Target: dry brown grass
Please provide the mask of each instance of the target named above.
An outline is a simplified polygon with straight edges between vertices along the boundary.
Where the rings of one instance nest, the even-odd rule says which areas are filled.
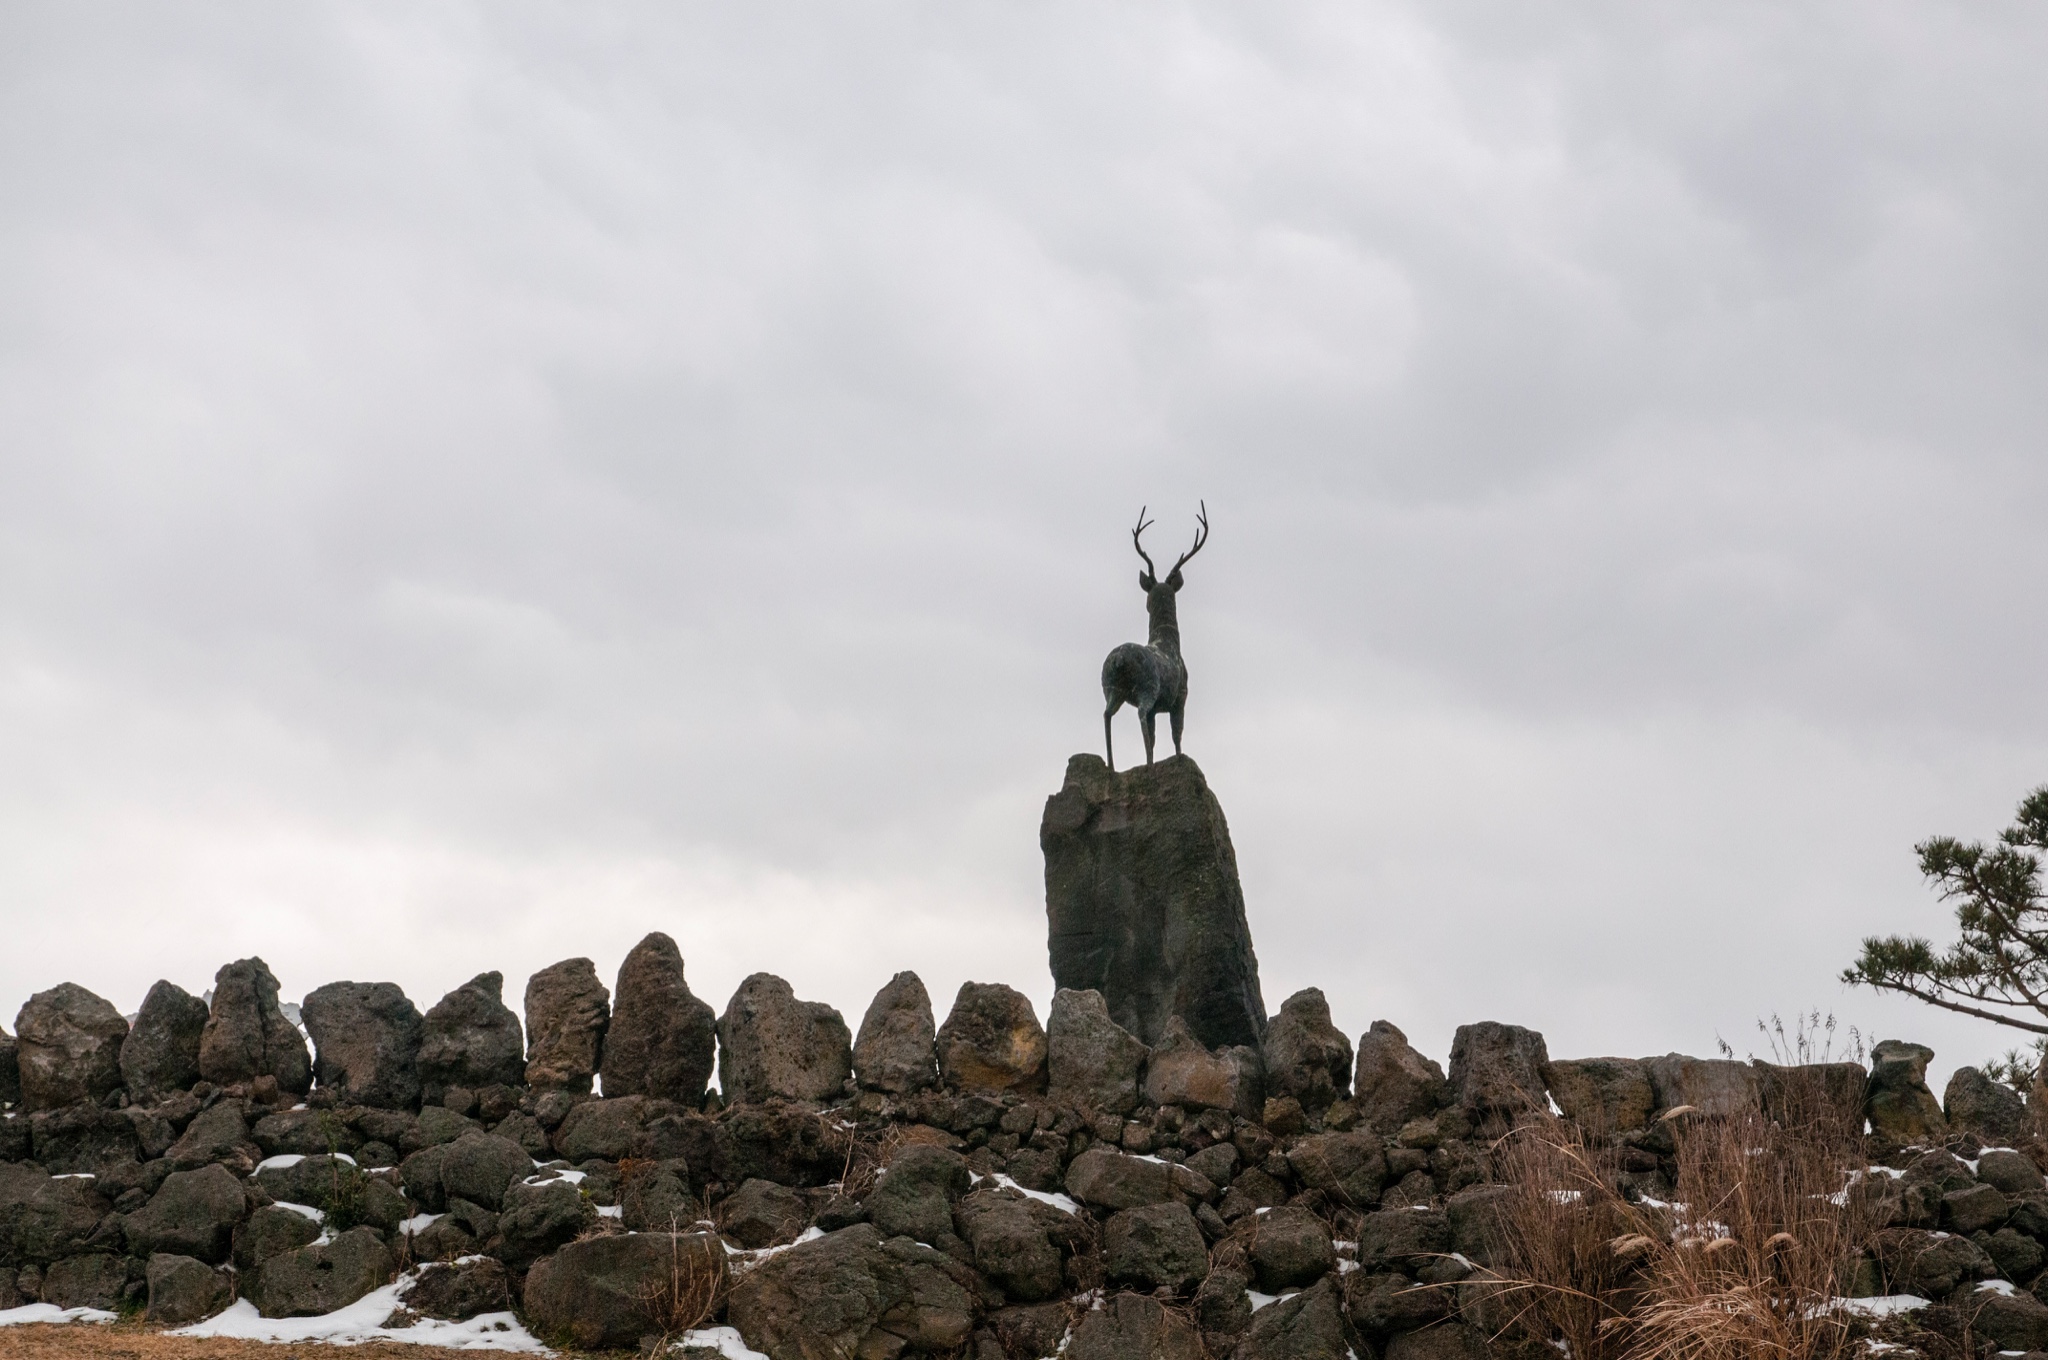
[[[1874,1230],[1860,1197],[1841,1193],[1853,1154],[1841,1128],[1821,1120],[1788,1128],[1751,1109],[1719,1119],[1688,1115],[1676,1122],[1677,1200],[1663,1207],[1628,1202],[1598,1151],[1561,1121],[1540,1120],[1514,1131],[1496,1150],[1502,1180],[1509,1188],[1501,1208],[1499,1278],[1474,1290],[1478,1312],[1491,1330],[1539,1343],[1563,1339],[1576,1360],[1838,1360],[1856,1349],[1854,1324],[1830,1304],[1847,1290],[1847,1275]]]
[[[725,1251],[688,1249],[702,1246],[702,1239],[682,1235],[685,1230],[674,1222],[670,1224],[670,1251],[666,1269],[643,1293],[642,1306],[651,1325],[661,1333],[665,1342],[707,1324],[719,1313],[731,1285],[731,1273]]]
[[[282,1344],[248,1341],[168,1336],[137,1322],[100,1325],[28,1325],[0,1328],[0,1360],[295,1360],[309,1360],[315,1356],[337,1360],[474,1360],[493,1353],[391,1342],[344,1347],[302,1343]]]

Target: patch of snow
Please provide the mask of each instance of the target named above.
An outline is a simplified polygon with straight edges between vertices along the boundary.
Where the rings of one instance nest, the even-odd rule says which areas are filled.
[[[748,1269],[773,1256],[796,1246],[822,1238],[826,1235],[822,1229],[814,1225],[808,1228],[790,1243],[750,1250],[727,1249],[728,1259],[736,1270]]]
[[[1000,1187],[1014,1190],[1028,1198],[1049,1205],[1070,1215],[1079,1215],[1080,1207],[1076,1201],[1061,1193],[1037,1191],[1023,1187],[1007,1174],[997,1173],[990,1176],[975,1176],[974,1181],[992,1180]]]
[[[0,1309],[0,1327],[22,1324],[106,1323],[117,1320],[117,1314],[104,1310],[89,1308],[60,1309],[53,1304],[39,1302],[8,1309]]]
[[[487,1313],[459,1323],[424,1318],[404,1328],[384,1327],[384,1321],[400,1304],[400,1295],[413,1278],[412,1274],[328,1315],[265,1320],[249,1300],[240,1300],[217,1316],[165,1335],[288,1343],[362,1344],[375,1341],[401,1342],[457,1349],[509,1351],[544,1355],[553,1353],[521,1326],[513,1312]]]
[[[600,1205],[595,1207],[600,1217],[616,1219],[622,1219],[623,1213],[623,1205]]]
[[[1977,1292],[1991,1292],[2009,1297],[2014,1296],[2018,1292],[2015,1285],[2005,1279],[1993,1279],[1979,1282],[1976,1287]]]
[[[1254,1312],[1299,1292],[1298,1290],[1290,1290],[1278,1295],[1271,1295],[1248,1289],[1247,1294]]]
[[[1554,1202],[1560,1204],[1568,1204],[1577,1203],[1582,1197],[1582,1192],[1577,1190],[1554,1189],[1546,1192],[1549,1198]]]
[[[64,1173],[51,1176],[51,1180],[68,1179],[85,1179],[89,1180],[96,1179],[95,1173]]]
[[[1449,1254],[1449,1258],[1455,1261],[1465,1268],[1469,1270],[1476,1268],[1473,1262],[1462,1254],[1455,1251]]]
[[[443,1218],[446,1214],[436,1214],[422,1213],[404,1221],[397,1227],[401,1236],[415,1236],[437,1221]]]
[[[543,1185],[559,1181],[573,1185],[580,1184],[586,1177],[586,1173],[581,1171],[565,1169],[543,1171],[526,1179],[523,1184],[534,1186]]]
[[[1839,1298],[1834,1302],[1841,1310],[1858,1316],[1869,1317],[1883,1317],[1921,1309],[1931,1306],[1928,1299],[1912,1295],[1891,1295],[1857,1299]]]
[[[1337,1263],[1338,1272],[1340,1276],[1360,1269],[1360,1265],[1356,1260],[1348,1258],[1340,1258]]]
[[[690,1349],[710,1350],[725,1360],[768,1360],[767,1356],[748,1347],[735,1327],[728,1326],[695,1329],[685,1333],[680,1340],[671,1345],[671,1351]]]
[[[270,1169],[283,1169],[295,1166],[302,1162],[305,1158],[303,1154],[281,1154],[265,1158],[256,1166],[255,1171],[259,1172]]]
[[[317,1208],[307,1205],[284,1201],[274,1201],[273,1206],[291,1211],[307,1218],[316,1223],[324,1223],[324,1212]]]

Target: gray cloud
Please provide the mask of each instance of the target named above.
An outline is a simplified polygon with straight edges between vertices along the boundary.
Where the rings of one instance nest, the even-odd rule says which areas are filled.
[[[1206,497],[1217,529],[1182,601],[1194,686],[1189,743],[1231,812],[1269,996],[1321,984],[1353,1032],[1384,1014],[1441,1055],[1457,1022],[1490,1016],[1541,1026],[1557,1051],[1748,1048],[1758,1014],[1812,1005],[1975,1061],[2003,1039],[1835,984],[1861,933],[1944,924],[1911,865],[1918,836],[1991,833],[2048,766],[2038,715],[2043,554],[2043,107],[2035,10],[1382,6],[755,7],[723,13],[536,5],[12,11],[0,17],[0,698],[0,1011],[68,976],[131,1006],[160,973],[197,988],[226,958],[261,952],[296,993],[338,976],[394,978],[423,1003],[486,966],[512,975],[585,951],[607,972],[645,930],[669,929],[713,1003],[762,967],[853,1013],[896,967],[918,967],[941,999],[968,976],[1047,989],[1034,823],[1069,751],[1094,747],[1100,655],[1143,627],[1126,529],[1143,501],[1173,540]]]

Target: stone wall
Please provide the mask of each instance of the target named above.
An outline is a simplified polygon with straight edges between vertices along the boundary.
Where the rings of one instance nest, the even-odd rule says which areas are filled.
[[[539,1335],[588,1348],[629,1347],[686,1322],[727,1325],[774,1360],[823,1354],[1120,1357],[1235,1355],[1241,1360],[1488,1355],[1488,1331],[1458,1313],[1456,1283],[1488,1262],[1493,1139],[1518,1121],[1564,1119],[1586,1131],[1629,1196],[1670,1199],[1682,1121],[1781,1107],[1795,1091],[1871,1131],[1891,1234],[1870,1264],[1872,1288],[1938,1299],[1992,1297],[2001,1347],[2047,1349],[2048,1207],[2032,1113],[2015,1093],[1965,1068],[1939,1102],[1925,1086],[1926,1049],[1881,1043],[1871,1064],[1795,1069],[1677,1055],[1556,1059],[1536,1031],[1489,1021],[1462,1027],[1443,1066],[1383,1020],[1352,1040],[1312,988],[1259,1019],[1259,1042],[1208,1045],[1175,1013],[1148,1044],[1093,990],[1059,990],[1043,1023],[1023,994],[997,983],[964,985],[941,1023],[918,977],[899,973],[853,1029],[770,974],[749,976],[719,1014],[689,992],[676,943],[656,933],[632,950],[608,990],[590,959],[565,960],[528,979],[515,1014],[496,973],[481,974],[423,1011],[391,983],[331,982],[302,999],[303,1036],[260,958],[222,967],[209,1006],[165,982],[151,989],[132,1027],[109,1002],[70,982],[33,996],[0,1048],[0,1302],[142,1308],[163,1323],[196,1320],[243,1296],[269,1316],[330,1312],[402,1275],[413,1314],[458,1317],[516,1307]],[[674,1294],[682,1279],[721,1286],[696,1313]]]

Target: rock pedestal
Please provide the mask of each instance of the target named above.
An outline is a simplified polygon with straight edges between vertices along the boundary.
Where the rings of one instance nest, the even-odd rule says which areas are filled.
[[[1231,842],[1222,810],[1193,760],[1181,755],[1115,774],[1094,754],[1071,757],[1062,790],[1047,800],[1039,834],[1045,862],[1051,969],[1056,987],[1102,992],[1114,1021],[1147,1044],[1157,1045],[1170,1018],[1179,1015],[1199,1042],[1210,1048],[1261,1044],[1267,1020]]]
[[[131,1096],[138,1100],[150,1100],[191,1087],[200,1078],[199,1055],[201,1037],[210,1013],[207,1004],[167,980],[159,980],[146,995],[133,1027],[121,1046],[119,1065]]]
[[[656,931],[645,937],[627,956],[620,969],[612,1013],[604,1041],[601,1076],[605,1096],[641,1095],[695,1104],[700,1103],[714,1066],[716,1015],[709,1005],[692,994],[685,980],[683,959],[672,937]]]
[[[262,959],[253,957],[224,965],[216,974],[210,1016],[203,1028],[199,1052],[200,1076],[218,1086],[249,1082],[265,1076],[273,1076],[281,1090],[302,1095],[311,1086],[312,1066],[302,1035],[281,1012],[278,982]]]
[[[497,1084],[516,1086],[525,1081],[524,1035],[518,1018],[502,1001],[502,973],[484,972],[446,995],[425,1014],[418,1063],[424,1099],[437,1104],[449,1086],[475,1090]]]
[[[391,1109],[416,1109],[420,1102],[418,1056],[423,1027],[421,1014],[396,984],[343,981],[323,985],[307,995],[302,1005],[302,1019],[315,1044],[315,1074],[320,1087],[334,1091],[344,1103]]]

